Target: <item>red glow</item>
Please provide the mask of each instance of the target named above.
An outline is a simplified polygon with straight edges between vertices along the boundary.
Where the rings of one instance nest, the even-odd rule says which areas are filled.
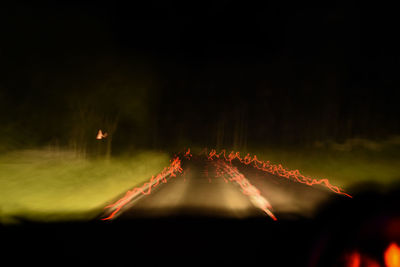
[[[178,156],[171,163],[168,167],[164,168],[164,170],[155,177],[153,175],[149,182],[145,183],[142,187],[136,187],[126,193],[125,196],[114,203],[105,207],[106,208],[111,208],[116,209],[106,218],[101,220],[109,220],[113,218],[121,209],[124,206],[134,197],[139,194],[147,195],[151,193],[151,189],[155,187],[160,184],[160,180],[161,181],[166,184],[168,176],[175,177],[177,172],[182,173],[181,162]]]
[[[391,243],[386,250],[384,254],[384,258],[386,266],[389,267],[400,267],[400,247],[395,243]]]
[[[393,218],[385,225],[385,235],[390,238],[395,238],[400,239],[400,216]]]
[[[381,267],[381,265],[374,259],[364,254],[360,254],[360,252],[356,251],[346,255],[345,260],[345,266],[348,267]]]
[[[191,159],[192,155],[190,152],[190,148],[188,148],[188,149],[184,155],[184,157],[188,159],[189,161]]]
[[[361,265],[361,256],[359,252],[355,251],[354,251],[346,257],[346,267],[360,267]]]
[[[205,150],[207,156],[209,160],[218,159],[223,159],[231,164],[234,159],[239,160],[243,164],[250,165],[259,170],[275,175],[289,179],[291,179],[297,182],[305,184],[310,186],[317,185],[322,185],[326,187],[335,193],[344,195],[348,197],[352,198],[352,196],[346,193],[340,188],[331,184],[328,179],[317,179],[305,176],[300,173],[299,170],[289,170],[284,168],[281,164],[275,165],[272,164],[268,161],[262,161],[258,159],[256,155],[252,156],[249,154],[243,157],[241,157],[239,152],[231,152],[227,157],[225,149],[218,153],[213,149],[208,154]]]

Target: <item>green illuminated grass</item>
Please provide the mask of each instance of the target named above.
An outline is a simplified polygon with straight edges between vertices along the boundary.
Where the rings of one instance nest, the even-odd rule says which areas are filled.
[[[152,152],[142,152],[133,157],[124,157],[108,160],[90,160],[77,157],[72,153],[64,152],[52,152],[44,150],[21,151],[0,155],[0,222],[7,223],[16,222],[15,218],[43,221],[74,220],[87,220],[98,216],[104,206],[121,194],[135,186],[140,185],[169,165],[169,158],[167,154]]]

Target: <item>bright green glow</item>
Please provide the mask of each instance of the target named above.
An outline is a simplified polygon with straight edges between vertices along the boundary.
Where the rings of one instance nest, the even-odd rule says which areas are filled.
[[[260,159],[268,160],[272,163],[280,163],[285,167],[291,169],[299,169],[301,173],[312,177],[327,178],[334,184],[346,188],[365,182],[375,182],[383,185],[387,185],[395,182],[399,182],[400,164],[400,148],[388,147],[378,151],[374,151],[363,149],[348,151],[339,151],[327,148],[321,149],[314,148],[312,149],[273,149],[253,153],[258,155]]]
[[[169,158],[166,154],[151,152],[142,152],[133,157],[127,157],[107,160],[89,160],[76,157],[71,153],[65,152],[51,152],[43,150],[21,151],[0,155],[0,221],[5,223],[13,222],[12,217],[16,216],[41,221],[90,219],[99,214],[107,202],[111,201],[134,186],[144,182],[160,171],[169,164]]]

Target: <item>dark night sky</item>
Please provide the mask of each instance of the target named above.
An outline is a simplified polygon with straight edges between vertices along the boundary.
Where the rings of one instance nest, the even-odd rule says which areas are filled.
[[[123,143],[134,132],[143,144],[156,146],[168,142],[180,145],[180,140],[214,146],[219,134],[217,129],[224,128],[223,145],[230,145],[237,134],[242,143],[308,143],[318,140],[351,138],[358,136],[376,138],[399,133],[397,98],[399,85],[398,70],[399,58],[397,35],[397,15],[394,9],[387,7],[346,5],[329,9],[228,1],[205,1],[194,3],[159,1],[147,1],[141,4],[125,4],[121,2],[83,2],[72,4],[68,0],[38,5],[21,3],[1,9],[2,40],[0,47],[1,65],[0,96],[2,105],[1,118],[9,131],[22,128],[28,134],[37,133],[37,143],[45,143],[59,135],[61,140],[71,138],[62,134],[78,120],[74,113],[79,105],[89,107],[104,120],[120,114],[115,143]]]

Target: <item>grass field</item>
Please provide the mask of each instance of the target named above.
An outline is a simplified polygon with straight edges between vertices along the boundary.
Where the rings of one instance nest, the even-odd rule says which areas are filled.
[[[279,164],[288,169],[297,169],[303,174],[315,178],[327,178],[334,184],[346,188],[350,188],[358,184],[370,182],[386,186],[400,182],[400,145],[396,144],[388,144],[377,147],[359,146],[355,145],[331,146],[308,148],[288,148],[284,149],[280,148],[273,148],[260,151],[255,150],[250,152],[255,154],[261,159],[265,161],[269,160],[273,164]]]
[[[136,185],[140,185],[158,173],[165,167],[169,165],[169,158],[167,154],[155,152],[142,152],[133,157],[126,157],[114,158],[108,161],[100,159],[94,160],[83,159],[69,152],[41,150],[27,150],[12,152],[0,155],[0,223],[13,223],[18,218],[41,221],[78,220],[88,220],[98,215],[106,204],[124,192]]]
[[[134,156],[113,158],[109,160],[99,159],[85,159],[67,151],[35,150],[24,150],[0,154],[0,222],[5,223],[17,222],[19,218],[41,221],[82,220],[89,220],[99,215],[105,206],[123,193],[135,186],[140,185],[169,165],[169,156],[165,153],[145,151],[139,152]],[[260,160],[269,161],[273,164],[281,164],[288,169],[298,169],[302,174],[316,178],[328,178],[332,184],[342,186],[345,190],[361,183],[372,182],[383,185],[390,185],[394,183],[400,183],[400,143],[398,139],[386,143],[354,142],[339,145],[335,144],[319,146],[310,148],[288,148],[250,149],[246,152],[257,155]]]

